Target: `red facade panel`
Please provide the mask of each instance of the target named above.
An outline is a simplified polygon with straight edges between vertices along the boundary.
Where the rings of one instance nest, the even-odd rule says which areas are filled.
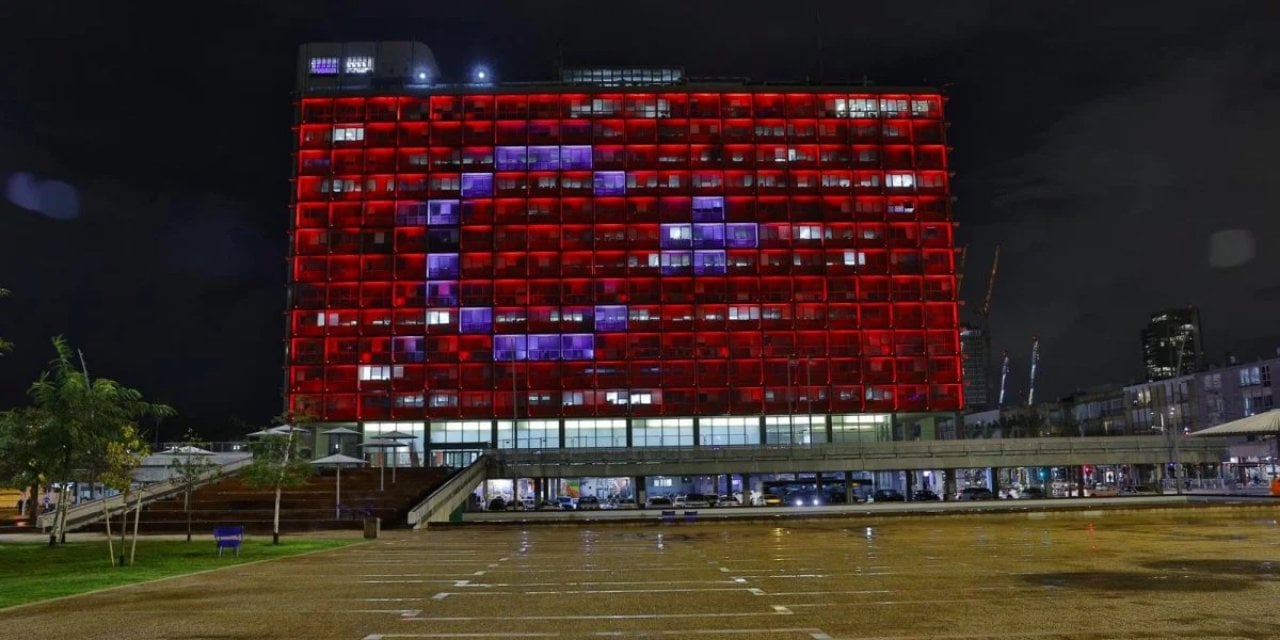
[[[949,175],[940,95],[932,93],[837,93],[827,92],[670,92],[303,97],[298,106],[287,375],[290,407],[330,420],[509,417],[513,400],[522,416],[738,415],[795,411],[797,397],[813,412],[954,411],[962,407]]]

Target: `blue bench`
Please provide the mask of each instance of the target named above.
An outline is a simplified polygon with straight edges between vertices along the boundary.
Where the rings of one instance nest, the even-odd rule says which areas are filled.
[[[221,558],[223,550],[229,548],[234,550],[237,558],[239,554],[239,550],[244,538],[244,526],[227,526],[214,528],[213,533],[214,538],[217,545],[218,555]]]

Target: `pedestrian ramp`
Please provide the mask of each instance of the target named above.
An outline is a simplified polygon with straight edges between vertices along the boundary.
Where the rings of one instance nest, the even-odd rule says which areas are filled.
[[[407,524],[414,530],[426,528],[431,524],[442,524],[451,522],[455,513],[461,510],[479,485],[487,478],[486,467],[488,463],[488,455],[481,455],[470,465],[455,475],[434,491],[407,513]]]

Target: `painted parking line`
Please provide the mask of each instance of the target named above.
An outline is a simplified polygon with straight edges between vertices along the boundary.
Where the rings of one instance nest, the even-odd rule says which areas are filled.
[[[406,617],[406,621],[425,622],[465,622],[518,620],[523,621],[566,621],[589,620],[629,620],[652,619],[690,619],[756,617],[771,617],[781,615],[794,615],[784,607],[774,606],[771,611],[749,612],[701,613],[608,614],[572,615],[497,616],[463,616],[429,617],[416,616]]]
[[[704,588],[702,589],[623,589],[601,590],[592,589],[584,590],[528,591],[480,591],[458,592],[443,592],[435,594],[433,600],[441,600],[453,596],[481,596],[500,595],[523,596],[568,595],[595,594],[646,594],[669,593],[748,592],[754,595],[766,595],[761,589],[727,588]]]
[[[830,640],[831,636],[827,635],[820,629],[809,627],[784,627],[782,628],[765,628],[691,629],[669,630],[606,631],[573,634],[574,636],[605,637],[700,636],[713,635],[796,634],[817,640]],[[494,632],[490,633],[402,633],[372,634],[364,637],[363,640],[388,640],[394,638],[497,638],[520,637],[560,637],[564,634],[557,632]]]

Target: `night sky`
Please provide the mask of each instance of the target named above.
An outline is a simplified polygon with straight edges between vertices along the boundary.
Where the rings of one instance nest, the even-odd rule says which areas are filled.
[[[91,375],[111,376],[180,411],[163,429],[167,438],[193,426],[210,438],[231,435],[233,419],[260,425],[280,410],[292,86],[297,44],[310,41],[417,40],[430,45],[447,79],[461,79],[473,64],[486,63],[500,81],[551,79],[558,50],[567,65],[682,65],[689,76],[744,76],[759,80],[870,80],[881,85],[933,85],[947,88],[959,243],[968,246],[967,277],[960,292],[971,311],[980,305],[994,247],[1004,245],[992,314],[995,352],[1008,348],[1015,367],[1011,392],[1023,395],[1032,335],[1043,341],[1038,399],[1102,384],[1128,382],[1141,377],[1139,331],[1153,309],[1194,304],[1201,307],[1209,360],[1273,355],[1280,346],[1280,215],[1274,185],[1280,177],[1280,3],[1264,1],[1148,2],[509,2],[294,2],[9,2],[0,20],[0,286],[14,293],[0,304],[0,333],[18,347],[0,361],[0,408],[15,406],[52,352],[47,338],[62,333],[85,352]]]

